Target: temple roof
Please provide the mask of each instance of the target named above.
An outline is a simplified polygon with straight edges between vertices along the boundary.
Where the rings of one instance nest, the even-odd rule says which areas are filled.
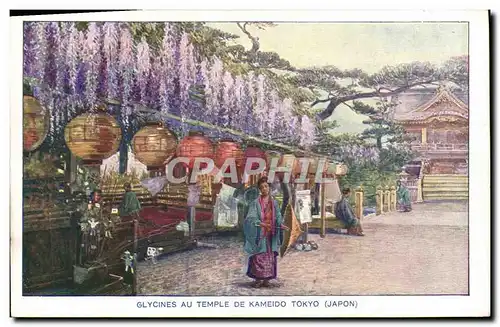
[[[453,90],[449,87],[441,86],[430,88],[416,88],[400,94],[391,100],[398,102],[398,104],[393,111],[392,118],[398,121],[407,123],[412,122],[418,122],[429,119],[433,117],[446,116],[455,116],[458,118],[468,119],[468,93],[455,90]]]

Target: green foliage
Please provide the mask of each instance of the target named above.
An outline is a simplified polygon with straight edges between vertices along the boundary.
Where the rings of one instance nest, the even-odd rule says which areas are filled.
[[[365,206],[376,206],[376,188],[381,185],[384,186],[394,186],[398,177],[398,171],[387,171],[379,170],[377,164],[370,167],[351,166],[347,175],[340,179],[340,188],[350,187],[353,190],[361,185],[363,186],[365,198]]]
[[[359,135],[350,133],[344,133],[336,135],[332,135],[329,131],[335,127],[337,123],[335,121],[331,122],[324,122],[324,121],[320,123],[318,142],[313,147],[313,151],[319,153],[331,156],[335,156],[339,148],[343,146],[366,146],[366,143]],[[338,160],[345,161],[345,158],[337,158]]]
[[[23,80],[23,95],[28,95],[33,96],[33,91],[32,87],[28,82]]]
[[[34,179],[43,178],[56,177],[64,174],[64,170],[60,169],[56,163],[51,156],[42,156],[39,152],[35,152],[25,156],[23,162],[23,169],[24,179]]]
[[[415,157],[415,153],[411,149],[410,145],[391,144],[379,151],[379,159],[378,170],[386,172],[401,172],[402,167],[406,164],[412,161]]]

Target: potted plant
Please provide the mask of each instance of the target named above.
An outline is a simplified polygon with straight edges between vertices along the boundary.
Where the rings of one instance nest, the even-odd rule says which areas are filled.
[[[99,175],[85,169],[85,167],[79,167],[77,173],[77,177],[75,182],[72,186],[73,194],[79,198],[72,202],[76,203],[75,225],[78,226],[77,233],[77,257],[73,272],[73,281],[78,287],[86,290],[95,289],[107,284],[109,282],[110,276],[106,262],[106,245],[113,236],[113,230],[115,226],[120,220],[117,209],[101,200],[101,192],[97,187],[99,184]]]

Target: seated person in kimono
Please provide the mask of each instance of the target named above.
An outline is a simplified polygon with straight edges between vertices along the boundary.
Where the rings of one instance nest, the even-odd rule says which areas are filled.
[[[342,197],[340,201],[336,204],[334,212],[336,217],[341,220],[348,230],[348,235],[364,236],[363,230],[359,219],[355,217],[353,210],[349,203],[349,199],[351,192],[349,188],[342,189]]]

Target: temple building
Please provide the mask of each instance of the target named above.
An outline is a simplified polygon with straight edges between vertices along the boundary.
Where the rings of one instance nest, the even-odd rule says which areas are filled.
[[[409,180],[415,181],[418,200],[459,199],[468,199],[468,138],[469,131],[468,112],[468,93],[453,91],[448,87],[442,85],[436,88],[419,88],[401,94],[392,100],[399,102],[394,110],[392,118],[404,127],[407,133],[413,136],[411,145],[417,156],[413,162],[408,163],[405,170]]]

